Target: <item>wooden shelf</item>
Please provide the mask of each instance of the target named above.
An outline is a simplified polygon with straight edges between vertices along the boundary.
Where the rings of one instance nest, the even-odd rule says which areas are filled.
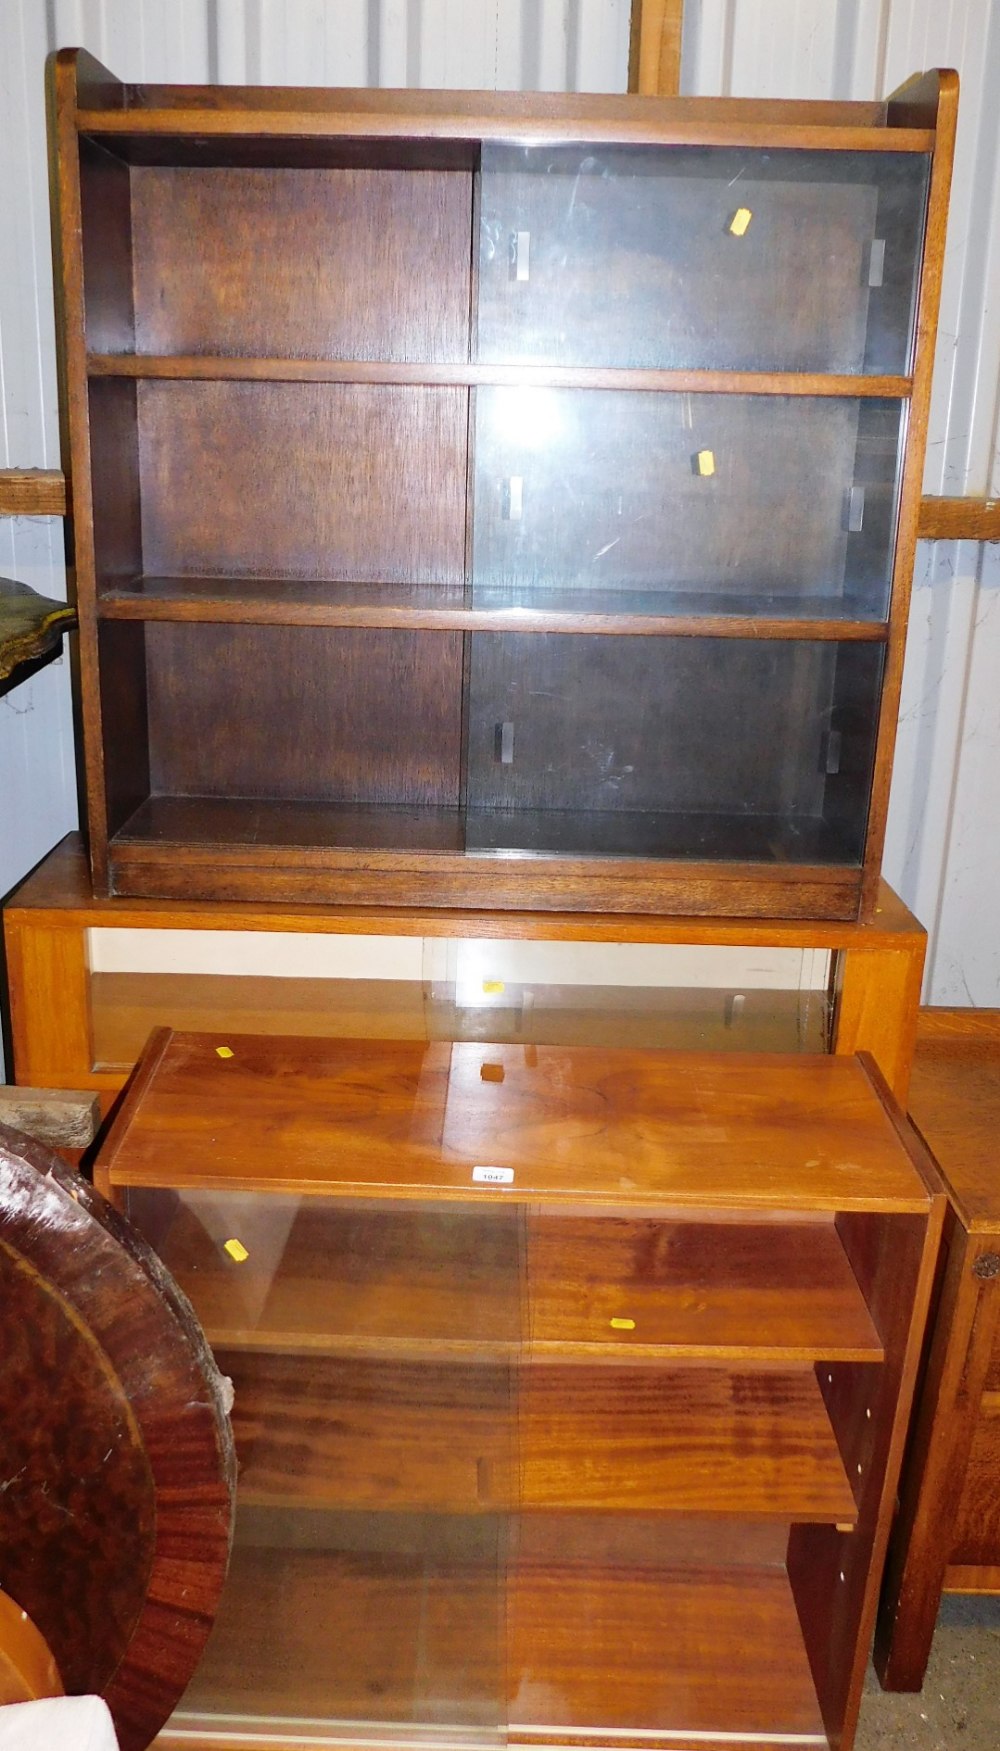
[[[543,633],[781,638],[886,642],[888,626],[877,619],[852,617],[850,604],[838,597],[779,597],[764,590],[716,595],[707,591],[500,590],[429,584],[408,586],[295,579],[142,577],[128,586],[105,590],[97,602],[101,621],[183,622]]]
[[[473,1514],[512,1510],[517,1500],[511,1370],[491,1361],[488,1344],[478,1359],[450,1362],[405,1362],[216,1350],[220,1370],[234,1381],[233,1425],[240,1469],[240,1500],[247,1505]]]
[[[446,1360],[469,1355],[509,1362],[517,1356],[522,1336],[521,1240],[515,1210],[414,1207],[393,1210],[379,1205],[302,1204],[281,1199],[208,1207],[203,1214],[199,1200],[179,1200],[168,1218],[161,1218],[157,1194],[129,1197],[129,1218],[156,1235],[157,1252],[189,1296],[213,1345],[219,1349]],[[227,1224],[239,1238],[240,1209],[255,1220],[253,1238],[243,1229],[250,1257],[238,1263],[225,1250]],[[255,1241],[263,1219],[271,1231]]]
[[[89,829],[94,884],[113,895],[351,905],[375,891],[381,904],[845,919],[871,914],[881,850],[922,452],[954,89],[943,76],[895,106],[616,97],[138,86],[68,53],[56,61],[63,245],[72,329],[67,378],[78,473],[88,481],[94,516],[78,528]]]
[[[206,87],[120,86],[95,84],[93,107],[81,82],[75,128],[135,162],[181,162],[186,137],[197,165],[291,162],[305,164],[329,162],[324,144],[338,152],[334,162],[357,162],[349,147],[363,141],[365,163],[377,162],[379,144],[397,152],[409,148],[409,163],[473,165],[476,141],[510,139],[512,100],[508,94],[398,93],[226,87],[224,97]],[[732,100],[647,99],[642,109],[622,96],[527,94],[517,99],[517,137],[531,144],[602,142],[713,145],[927,154],[936,144],[933,128],[886,125],[886,105],[787,103],[760,106]]]
[[[384,1744],[477,1729],[524,1743],[778,1745],[849,1746],[879,1579],[876,1539],[888,1522],[943,1211],[904,1123],[858,1060],[268,1038],[174,1036],[155,1032],[103,1145],[94,1177],[124,1198],[165,1262],[186,1261],[197,1298],[201,1276],[223,1321],[222,1234],[245,1235],[217,1361],[232,1381],[244,1548],[253,1553],[252,1599],[230,1594],[230,1649],[176,1731],[217,1735],[235,1748],[250,1716],[295,1746],[307,1695],[313,1731]],[[337,1678],[339,1654],[313,1669],[314,1623],[350,1620],[348,1677]],[[250,1678],[236,1701],[234,1676],[255,1670],[266,1612],[278,1612],[274,1650],[296,1686],[265,1659],[260,1701]],[[452,1684],[450,1638],[465,1612],[476,1616],[465,1675]],[[301,1666],[286,1638],[304,1613]]]
[[[430,993],[423,981],[177,973],[90,973],[91,1064],[101,1073],[130,1072],[154,1027],[169,1026],[176,1030],[330,1036],[353,1038],[428,1040],[489,1040],[510,1044],[551,1044],[675,1049],[822,1052],[831,1048],[832,1001],[826,991],[770,988],[745,992],[739,1007],[726,989],[682,986],[540,985],[508,994],[510,1001],[498,1008],[492,1000],[479,1006]]]
[[[90,377],[148,380],[317,382],[433,386],[593,389],[602,390],[906,399],[912,392],[912,378],[899,375],[849,373],[721,371],[702,369],[662,369],[520,363],[342,359],[202,354],[93,353],[87,356]]]
[[[793,1598],[781,1561],[759,1567],[716,1551],[716,1560],[670,1567],[670,1544],[647,1525],[645,1555],[637,1545],[603,1563],[592,1532],[574,1547],[562,1526],[525,1523],[509,1584],[508,1658],[511,1738],[522,1744],[567,1743],[575,1731],[592,1744],[633,1745],[690,1743],[683,1734],[697,1735],[697,1745],[744,1748],[752,1743],[828,1746]],[[736,1522],[725,1529],[730,1551],[738,1549],[744,1529]]]
[[[498,1534],[487,1520],[481,1523],[485,1538],[459,1533],[448,1549],[448,1523],[423,1544],[387,1516],[365,1514],[361,1539],[341,1523],[327,1533],[343,1547],[290,1548],[242,1543],[239,1529],[225,1593],[206,1652],[171,1725],[219,1730],[218,1715],[239,1715],[241,1729],[269,1734],[326,1719],[337,1729],[364,1737],[363,1725],[496,1727],[503,1713],[501,1587]],[[160,1742],[169,1745],[169,1727]]]

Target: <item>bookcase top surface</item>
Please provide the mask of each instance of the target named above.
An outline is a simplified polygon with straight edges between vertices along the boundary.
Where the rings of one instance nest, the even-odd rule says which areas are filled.
[[[719,1054],[570,1047],[209,1035],[159,1029],[152,1034],[98,1161],[115,1184],[398,1198],[508,1199],[613,1208],[725,1207],[788,1210],[926,1210],[930,1193],[918,1166],[919,1148],[882,1097],[862,1060],[844,1057]]]
[[[416,90],[402,89],[137,84],[120,81],[81,50],[63,49],[57,55],[57,79],[74,82],[79,129],[113,134],[154,133],[409,136],[459,140],[515,137],[540,143],[577,138],[664,141],[688,138],[694,143],[787,144],[813,147],[928,151],[934,144],[932,114],[923,108],[897,114],[890,102],[639,96],[632,94]],[[789,130],[785,141],[774,131]]]

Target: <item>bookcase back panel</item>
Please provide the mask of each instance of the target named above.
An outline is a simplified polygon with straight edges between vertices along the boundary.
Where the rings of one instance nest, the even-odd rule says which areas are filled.
[[[234,575],[461,584],[464,576],[467,392],[456,388],[226,382],[146,382],[139,384],[138,413],[145,570],[166,575]]]
[[[496,591],[528,606],[539,590],[561,587],[600,594],[633,591],[637,612],[661,605],[642,601],[643,594],[677,593],[681,607],[746,611],[772,601],[785,608],[882,618],[888,599],[900,404],[833,398],[697,394],[665,395],[527,388],[480,388],[476,393],[476,483],[472,580],[477,604]]]
[[[559,811],[680,812],[702,822],[702,844],[676,845],[677,854],[700,849],[724,857],[745,853],[746,830],[760,816],[794,861],[796,828],[802,826],[802,854],[825,858],[808,824],[824,821],[831,783],[839,796],[837,843],[824,850],[849,862],[859,859],[866,816],[882,655],[881,646],[811,641],[606,638],[475,634],[471,669],[468,798],[470,809],[554,811],[549,831],[560,834]],[[660,842],[671,831],[663,822],[635,823],[636,851]],[[726,825],[712,827],[712,815],[724,816]]]
[[[478,356],[491,360],[663,367],[893,373],[906,372],[910,355],[917,249],[926,196],[926,160],[909,155],[684,147],[485,147],[483,151]]]
[[[373,169],[134,168],[131,172],[137,351],[144,353],[221,354],[399,361],[461,361],[468,358],[472,176],[462,172]]]
[[[460,777],[462,635],[292,627],[217,626],[167,622],[146,627],[149,742],[152,790],[166,795],[261,798],[334,802],[457,804]],[[217,710],[220,688],[229,701],[225,714]]]

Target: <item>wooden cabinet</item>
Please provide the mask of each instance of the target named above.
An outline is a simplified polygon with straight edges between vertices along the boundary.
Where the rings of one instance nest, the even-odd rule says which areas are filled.
[[[954,76],[930,76],[884,105],[142,87],[120,84],[83,54],[64,53],[55,67],[67,393],[94,884],[119,895],[854,919],[875,905],[915,531],[954,116]]]
[[[1000,1179],[997,1169],[997,1128],[1000,1123],[1000,1010],[930,1009],[920,1011],[911,1103],[913,1118],[935,1153],[949,1198],[939,1288],[932,1314],[927,1355],[904,1470],[875,1647],[876,1666],[885,1688],[917,1691],[923,1684],[942,1592],[1000,1593]]]
[[[924,1178],[921,1148],[865,1061],[499,1045],[287,1039],[161,1031],[152,1036],[98,1158],[96,1178],[141,1229],[191,1298],[235,1394],[233,1420],[241,1469],[233,1566],[207,1656],[160,1745],[177,1747],[202,1732],[222,1745],[314,1743],[317,1734],[366,1743],[566,1743],[741,1747],[789,1743],[850,1748],[944,1203]]]

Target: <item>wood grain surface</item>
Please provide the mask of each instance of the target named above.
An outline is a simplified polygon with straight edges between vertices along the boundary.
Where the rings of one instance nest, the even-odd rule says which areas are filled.
[[[0,516],[63,516],[66,512],[66,490],[64,476],[60,470],[9,468],[0,470]]]
[[[123,1751],[142,1751],[175,1705],[199,1659],[226,1574],[236,1464],[219,1375],[190,1309],[150,1250],[83,1181],[38,1144],[0,1127],[0,1274],[3,1280],[3,1477],[10,1482],[0,1496],[0,1581],[48,1641],[67,1691],[103,1693],[112,1711]]]
[[[910,1097],[910,1113],[937,1158],[952,1199],[969,1233],[1000,1230],[1000,1178],[997,1171],[997,1138],[1000,1127],[1000,1010],[930,1009],[920,1011]]]
[[[583,1350],[620,1359],[682,1353],[777,1360],[846,1359],[881,1359],[882,1346],[832,1221],[711,1223],[611,1217],[602,1219],[529,1212],[526,1236],[527,1314],[531,1352],[538,1357]]]
[[[636,1205],[644,1201],[823,1209],[926,1208],[926,1187],[857,1060],[828,1057],[794,1059],[576,1048],[357,1042],[236,1036],[172,1035],[166,1029],[154,1036],[132,1091],[101,1151],[97,1166],[115,1185],[151,1185],[385,1196],[468,1195],[477,1164],[512,1169],[514,1197],[564,1198],[568,1192],[606,1204]],[[484,1199],[505,1194],[483,1183],[475,1189]],[[258,1118],[251,1132],[244,1122],[249,1110]]]

